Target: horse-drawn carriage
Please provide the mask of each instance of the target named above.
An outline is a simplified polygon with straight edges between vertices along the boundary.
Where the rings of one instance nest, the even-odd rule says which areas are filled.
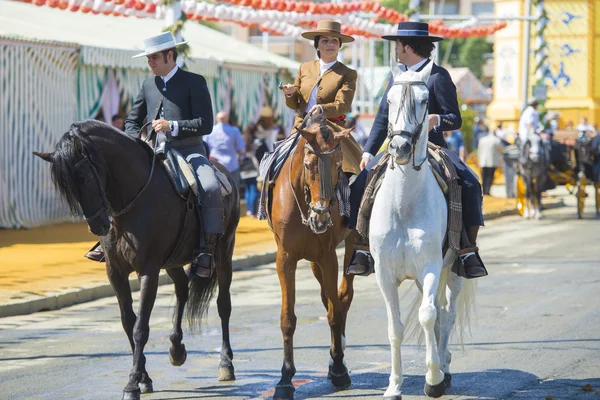
[[[586,192],[586,186],[591,183],[594,188],[596,214],[600,216],[600,181],[598,173],[594,171],[594,157],[600,157],[592,147],[592,138],[577,131],[554,131],[551,148],[549,154],[549,164],[547,174],[547,186],[543,189],[550,189],[558,185],[564,185],[570,193],[575,195],[577,199],[577,209],[578,217],[582,218],[585,206]],[[517,181],[517,208],[520,215],[525,214],[526,204],[526,180],[520,171]]]

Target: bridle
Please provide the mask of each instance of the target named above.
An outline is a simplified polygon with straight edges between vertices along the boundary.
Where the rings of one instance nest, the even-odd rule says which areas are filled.
[[[424,113],[423,118],[419,121],[415,104],[414,94],[412,88],[414,86],[426,86],[426,83],[421,81],[397,81],[393,83],[393,86],[398,85],[402,87],[402,101],[398,109],[395,120],[394,125],[397,123],[401,113],[404,108],[407,108],[406,113],[407,123],[417,123],[415,133],[404,131],[394,131],[391,123],[388,124],[388,138],[391,140],[395,136],[399,135],[409,139],[411,143],[412,167],[417,171],[421,170],[422,165],[427,161],[427,156],[417,165],[415,161],[415,147],[422,134],[424,124],[428,116],[428,112]],[[428,105],[429,99],[426,100],[425,109],[428,110]]]
[[[306,203],[308,203],[309,209],[319,215],[330,212],[335,203],[336,198],[337,184],[334,186],[332,173],[331,160],[332,156],[341,149],[340,144],[338,144],[331,151],[323,152],[315,149],[307,142],[304,146],[310,153],[316,155],[318,159],[318,169],[320,193],[322,199],[326,200],[330,200],[329,207],[318,207],[314,206],[310,198],[310,191],[306,184],[304,190]],[[289,174],[289,184],[299,211],[301,215],[302,223],[307,226],[309,225],[309,219],[305,215],[300,205],[291,181],[292,165],[290,161]],[[310,116],[308,113],[299,127],[298,131],[304,128]],[[330,226],[334,223],[330,220]]]
[[[122,216],[127,213],[141,196],[150,184],[156,164],[156,157],[154,153],[157,146],[157,141],[155,141],[153,148],[153,154],[151,168],[149,175],[145,184],[136,195],[124,208],[119,211],[112,210],[107,199],[105,188],[101,184],[97,167],[87,154],[84,154],[83,158],[75,164],[74,168],[84,179],[88,179],[89,175],[91,175],[95,182],[98,188],[102,202],[100,207],[92,216],[88,217],[84,215],[86,222],[90,223],[101,215],[101,213],[107,213],[110,209],[110,214],[114,217]],[[143,140],[148,143],[157,134],[153,129],[148,136]],[[143,125],[138,134],[140,138],[142,133],[147,126],[151,124],[151,121]]]

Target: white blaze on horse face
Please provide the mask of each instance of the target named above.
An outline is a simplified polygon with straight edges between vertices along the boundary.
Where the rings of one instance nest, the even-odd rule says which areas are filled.
[[[529,158],[534,162],[538,162],[540,158],[541,146],[541,138],[539,135],[535,134],[531,134],[527,136],[530,143],[529,154]]]
[[[393,86],[389,90],[387,99],[389,104],[389,110],[388,119],[392,133],[388,150],[398,165],[406,165],[409,161],[413,150],[411,140],[412,137],[426,137],[422,131],[428,129],[427,118],[428,113],[427,106],[427,102],[429,94],[426,84],[410,84],[410,82],[423,82],[423,74],[409,70],[396,76]],[[407,98],[406,88],[409,85],[407,89],[412,91],[412,99]],[[402,82],[408,82],[403,85]]]

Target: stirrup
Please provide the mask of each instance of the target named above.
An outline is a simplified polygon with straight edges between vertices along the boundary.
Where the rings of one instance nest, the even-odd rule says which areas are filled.
[[[347,274],[352,275],[363,276],[367,276],[374,273],[374,260],[369,252],[365,250],[354,250],[353,254],[347,269]],[[364,267],[364,271],[359,273],[359,272],[352,271],[353,265],[359,265]]]
[[[211,278],[213,274],[214,270],[214,262],[212,253],[208,252],[205,250],[200,250],[198,251],[194,251],[193,255],[193,259],[190,270],[190,275],[195,275],[202,278]],[[205,273],[208,272],[208,274]]]

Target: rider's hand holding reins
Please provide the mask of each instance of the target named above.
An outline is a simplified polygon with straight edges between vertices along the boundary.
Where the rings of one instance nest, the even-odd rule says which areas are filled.
[[[439,116],[436,114],[429,114],[428,119],[428,131],[431,131],[435,126],[439,125]]]
[[[320,116],[319,115],[324,112],[323,111],[322,107],[319,105],[315,105],[309,110],[309,115],[310,113],[312,117]]]
[[[170,132],[169,122],[167,120],[161,119],[159,120],[154,120],[152,121],[152,125],[153,129],[157,132]]]

